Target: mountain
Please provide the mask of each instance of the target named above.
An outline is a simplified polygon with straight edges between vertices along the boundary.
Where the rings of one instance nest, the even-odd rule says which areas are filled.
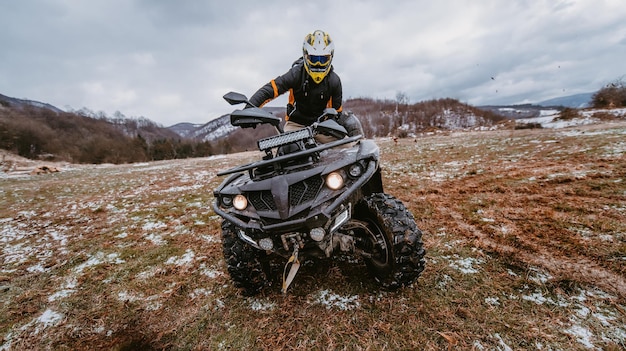
[[[558,106],[574,108],[585,108],[591,105],[592,98],[595,93],[582,93],[578,94],[560,97],[555,98],[543,101],[536,104],[537,105],[546,107],[551,106],[553,107]]]
[[[183,137],[200,141],[214,141],[227,135],[236,129],[236,128],[231,125],[229,115],[224,115],[203,125],[196,125],[188,123],[174,125],[177,127],[175,128],[170,127],[168,128]]]
[[[592,98],[595,93],[580,93],[582,94],[577,94],[550,99],[533,104],[509,105],[493,105],[479,106],[480,109],[493,112],[511,119],[522,119],[533,118],[553,114],[554,112],[566,107],[573,108],[585,108],[590,106]]]
[[[199,124],[195,124],[187,122],[183,122],[168,127],[166,128],[174,132],[178,135],[182,137],[186,138],[195,130],[196,130],[204,125]]]
[[[189,123],[179,123],[167,128],[182,137],[192,139],[197,141],[210,142],[218,140],[227,136],[239,128],[230,125],[230,115],[227,114],[201,125]],[[263,109],[279,117],[285,116],[285,108],[277,107],[264,107]]]
[[[62,110],[54,106],[49,104],[31,100],[19,99],[10,97],[0,94],[0,105],[6,107],[12,107],[18,109],[23,109],[26,107],[34,107],[47,109],[57,113],[63,112]]]

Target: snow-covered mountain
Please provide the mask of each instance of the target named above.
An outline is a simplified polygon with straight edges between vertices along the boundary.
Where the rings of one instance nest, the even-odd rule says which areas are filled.
[[[0,106],[9,106],[17,108],[23,108],[29,106],[48,109],[58,113],[64,112],[62,110],[54,106],[49,104],[31,100],[14,98],[10,97],[0,94]]]
[[[578,94],[560,97],[555,98],[547,100],[537,103],[537,105],[542,106],[560,106],[574,108],[586,108],[590,106],[594,93],[582,93]]]
[[[231,125],[229,115],[224,115],[203,125],[200,125],[188,123],[181,123],[168,128],[183,137],[203,141],[214,141],[228,134],[236,128]]]
[[[202,141],[215,141],[229,134],[239,127],[233,127],[230,123],[230,115],[226,114],[205,124],[179,123],[168,128],[182,137]],[[263,108],[277,116],[283,116],[285,112],[285,108],[275,107],[265,107]]]

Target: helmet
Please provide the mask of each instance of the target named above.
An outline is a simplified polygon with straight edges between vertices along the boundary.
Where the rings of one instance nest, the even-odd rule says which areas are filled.
[[[334,44],[328,34],[320,30],[316,30],[305,37],[303,45],[304,66],[306,71],[311,77],[315,83],[320,83],[331,70],[331,64],[334,52]]]

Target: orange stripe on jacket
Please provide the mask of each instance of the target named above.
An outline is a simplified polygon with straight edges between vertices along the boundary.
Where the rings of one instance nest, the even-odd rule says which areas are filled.
[[[257,107],[262,107],[277,97],[278,97],[278,90],[275,80],[271,80],[270,83],[272,87],[273,91],[273,97],[269,99],[266,100]]]
[[[333,105],[332,101],[332,97],[331,97],[328,102],[327,104],[327,108],[332,108]],[[340,106],[337,110],[337,112],[342,112],[342,108],[344,107]]]

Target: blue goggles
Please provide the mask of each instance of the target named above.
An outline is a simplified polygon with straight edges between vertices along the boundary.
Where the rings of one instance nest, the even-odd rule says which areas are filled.
[[[327,65],[330,61],[331,59],[331,55],[307,55],[307,57],[306,57],[308,61],[311,65],[318,65],[323,66]]]

